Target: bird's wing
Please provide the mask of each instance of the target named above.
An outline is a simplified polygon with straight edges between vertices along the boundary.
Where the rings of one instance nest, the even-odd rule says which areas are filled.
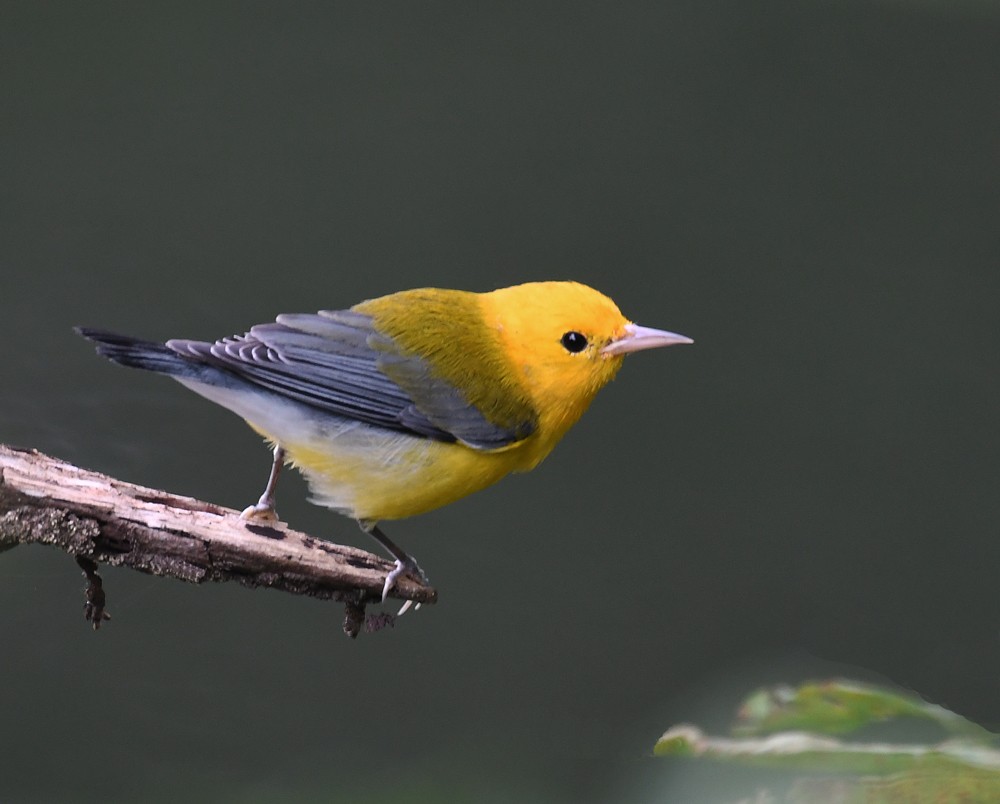
[[[172,340],[166,345],[181,355],[221,367],[244,379],[281,395],[337,415],[386,428],[443,441],[459,441],[478,449],[489,450],[503,448],[531,434],[522,428],[514,430],[489,422],[479,409],[467,402],[456,387],[434,376],[431,366],[423,359],[403,353],[391,339],[375,330],[371,317],[353,310],[278,316],[276,322],[254,326],[248,333],[210,343],[186,340]]]

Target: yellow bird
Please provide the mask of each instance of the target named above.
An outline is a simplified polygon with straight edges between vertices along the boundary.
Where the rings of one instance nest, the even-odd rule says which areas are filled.
[[[254,326],[245,334],[215,341],[169,340],[164,345],[83,327],[76,331],[98,344],[98,353],[120,364],[167,374],[197,393],[238,414],[274,446],[274,459],[268,483],[258,503],[243,511],[244,518],[276,519],[273,494],[281,466],[288,461],[307,477],[313,501],[357,520],[396,560],[383,588],[383,601],[403,572],[427,581],[416,562],[378,529],[376,522],[422,514],[491,485],[509,473],[529,471],[542,461],[619,369],[626,353],[693,341],[682,335],[635,325],[625,318],[613,301],[592,288],[575,282],[534,282],[483,293],[429,288],[404,291],[362,302],[347,310],[278,315],[275,322]]]

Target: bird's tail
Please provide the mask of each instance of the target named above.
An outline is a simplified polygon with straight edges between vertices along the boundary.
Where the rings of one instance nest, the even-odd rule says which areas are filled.
[[[147,370],[172,376],[181,379],[186,379],[218,382],[218,378],[206,376],[206,374],[217,375],[221,373],[219,369],[181,355],[169,348],[164,344],[140,339],[103,330],[84,327],[74,327],[77,333],[97,344],[97,353],[120,365]]]

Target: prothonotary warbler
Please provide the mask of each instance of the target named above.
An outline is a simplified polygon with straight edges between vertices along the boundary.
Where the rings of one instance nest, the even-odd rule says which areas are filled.
[[[280,468],[288,461],[306,476],[315,502],[357,520],[396,560],[384,584],[383,601],[403,572],[426,580],[415,561],[383,534],[375,523],[424,513],[493,484],[509,473],[528,471],[537,465],[581,416],[596,393],[614,377],[628,352],[693,342],[680,334],[638,326],[624,317],[613,301],[590,287],[572,281],[532,282],[484,293],[429,288],[404,291],[362,302],[346,310],[325,310],[315,314],[284,314],[241,335],[214,341],[170,340],[163,344],[81,327],[78,333],[98,344],[98,353],[120,364],[167,374],[195,392],[238,414],[273,445],[273,466],[260,502],[243,511],[244,518],[274,519],[274,491]]]

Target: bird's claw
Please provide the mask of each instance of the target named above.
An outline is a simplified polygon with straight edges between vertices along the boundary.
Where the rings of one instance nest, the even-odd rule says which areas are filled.
[[[412,557],[407,556],[405,560],[399,559],[396,560],[394,569],[388,573],[383,587],[382,602],[385,602],[389,594],[395,586],[397,581],[402,575],[407,574],[418,582],[425,585],[429,583],[427,577],[416,562]],[[405,604],[400,613],[402,613],[409,607]]]
[[[247,522],[270,524],[274,524],[280,521],[275,509],[273,503],[265,503],[259,502],[246,508],[240,513],[240,519]]]
[[[411,599],[405,601],[398,611],[396,616],[399,617],[403,615],[412,607],[416,611],[420,609],[422,604],[420,602],[416,602]]]

